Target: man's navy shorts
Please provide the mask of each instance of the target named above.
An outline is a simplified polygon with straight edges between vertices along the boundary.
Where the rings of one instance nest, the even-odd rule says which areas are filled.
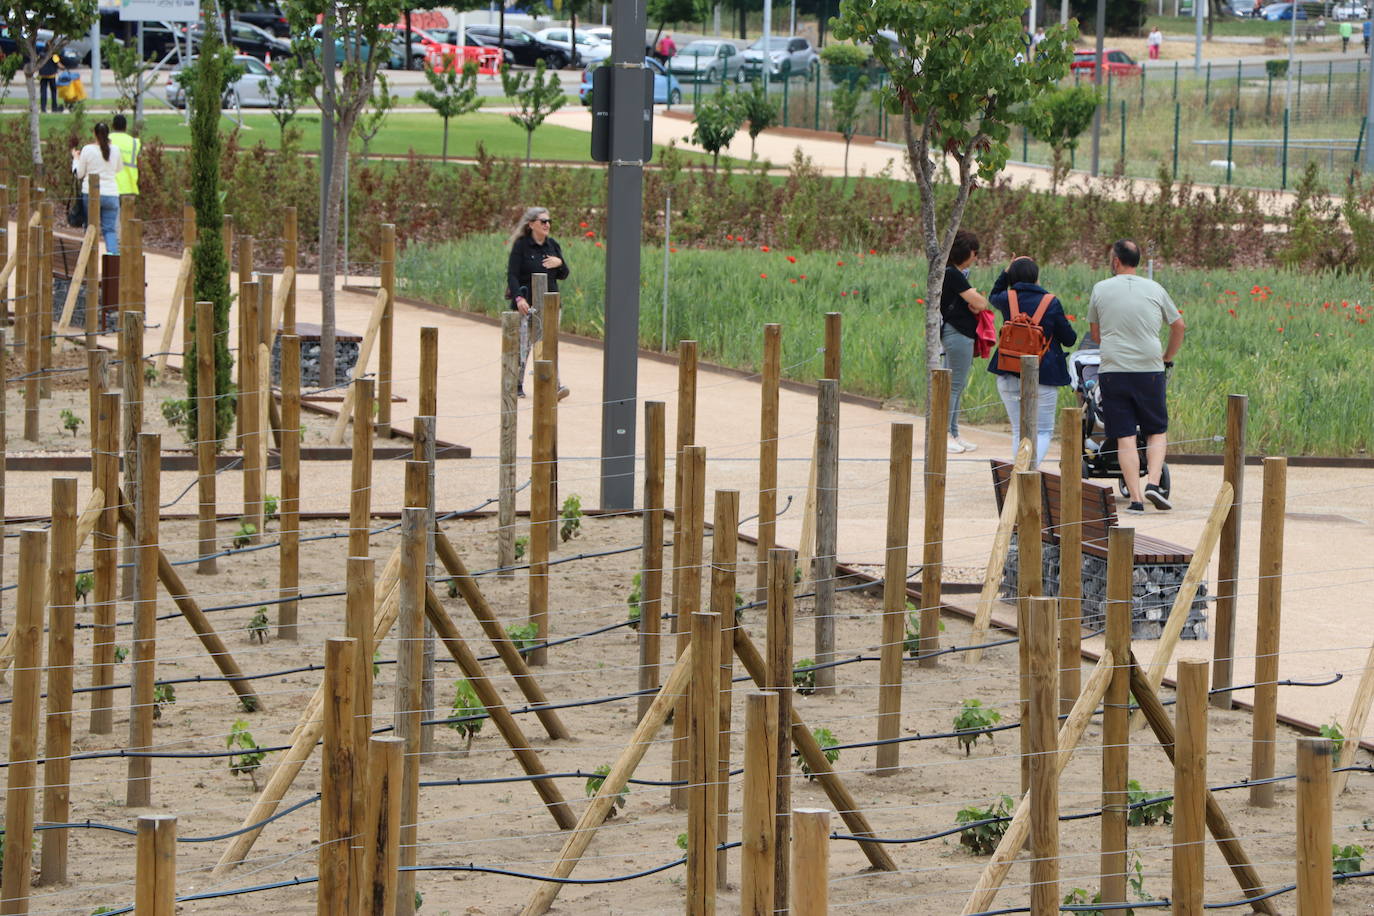
[[[1149,436],[1166,432],[1168,427],[1168,416],[1166,398],[1166,378],[1163,372],[1104,372],[1099,375],[1105,435],[1109,440],[1138,435]]]

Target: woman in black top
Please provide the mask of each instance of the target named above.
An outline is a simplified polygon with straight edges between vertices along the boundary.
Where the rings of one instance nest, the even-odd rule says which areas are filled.
[[[946,267],[940,306],[942,320],[941,337],[945,352],[943,365],[951,371],[951,386],[949,406],[947,451],[952,454],[974,451],[977,445],[959,438],[959,419],[962,397],[972,365],[978,319],[977,313],[989,309],[989,304],[982,294],[972,287],[967,278],[967,273],[979,251],[979,241],[972,232],[960,230],[956,234]]]
[[[547,292],[558,292],[558,282],[569,277],[569,270],[558,242],[549,235],[551,222],[548,209],[540,207],[532,207],[526,210],[512,233],[507,273],[507,297],[520,315],[520,359],[517,395],[524,398],[523,382],[530,348],[534,342],[542,338],[542,324],[530,301],[533,273],[545,273],[548,279]],[[558,394],[560,401],[571,392],[560,384]]]

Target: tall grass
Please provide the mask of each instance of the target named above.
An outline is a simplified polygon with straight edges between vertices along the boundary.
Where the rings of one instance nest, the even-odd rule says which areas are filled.
[[[1255,453],[1345,455],[1368,454],[1374,434],[1374,330],[1368,322],[1374,297],[1368,276],[1265,271],[1169,270],[1156,274],[1183,310],[1190,330],[1170,387],[1172,434],[1177,451],[1218,453],[1228,392],[1250,396],[1250,443]],[[679,249],[670,253],[667,332],[670,349],[681,338],[698,339],[703,359],[746,370],[758,370],[763,323],[782,323],[784,375],[797,381],[813,381],[818,374],[824,312],[844,314],[844,388],[855,393],[919,405],[924,393],[922,316],[925,267],[921,259],[895,254],[790,252],[742,245],[733,250]],[[405,249],[397,274],[405,294],[456,308],[494,314],[504,308],[506,248],[501,237],[481,234],[459,242]],[[585,234],[562,240],[572,274],[561,287],[564,328],[599,338],[603,334],[604,249]],[[1086,311],[1092,285],[1106,276],[1104,268],[1077,264],[1046,268],[1042,282],[1059,295],[1081,336],[1087,332]],[[642,257],[640,344],[657,350],[662,330],[662,248],[644,247]],[[977,425],[1007,421],[984,361],[977,362],[964,398],[966,422]],[[986,293],[994,280],[996,267],[975,269],[971,280]]]

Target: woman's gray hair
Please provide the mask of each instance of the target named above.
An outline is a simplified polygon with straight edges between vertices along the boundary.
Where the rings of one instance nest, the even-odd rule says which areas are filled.
[[[547,215],[549,211],[542,207],[530,207],[525,210],[521,219],[515,226],[508,240],[508,245],[513,244],[520,238],[530,234],[529,223],[543,215]]]

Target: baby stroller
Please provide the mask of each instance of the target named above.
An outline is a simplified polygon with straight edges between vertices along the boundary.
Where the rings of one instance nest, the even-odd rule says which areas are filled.
[[[1084,411],[1082,473],[1085,478],[1116,479],[1119,492],[1124,498],[1128,493],[1120,468],[1115,440],[1106,440],[1098,378],[1100,363],[1100,354],[1097,344],[1089,338],[1085,338],[1080,348],[1071,354],[1068,361],[1071,387]],[[1146,450],[1143,437],[1137,435],[1140,476],[1144,478],[1147,474]],[[1166,461],[1161,470],[1160,488],[1167,498],[1171,491],[1170,470]]]

